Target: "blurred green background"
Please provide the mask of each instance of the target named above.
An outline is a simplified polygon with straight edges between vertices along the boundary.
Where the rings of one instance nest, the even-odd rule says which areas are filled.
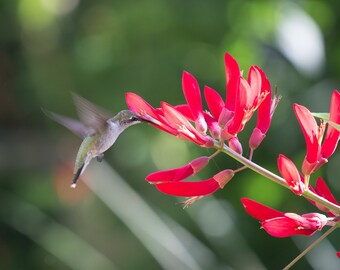
[[[210,151],[176,139],[147,125],[140,125],[129,128],[105,155],[105,163],[93,162],[75,190],[69,188],[75,156],[81,140],[64,128],[47,118],[40,108],[77,118],[71,95],[72,91],[115,113],[126,107],[124,96],[127,91],[135,92],[157,107],[162,100],[176,105],[184,102],[181,86],[181,74],[185,69],[197,78],[201,87],[209,85],[225,96],[224,53],[229,52],[235,57],[246,74],[250,65],[260,65],[283,98],[277,110],[266,139],[255,154],[254,161],[276,173],[276,158],[281,152],[300,165],[305,153],[303,137],[292,110],[293,102],[307,106],[311,111],[328,111],[331,92],[339,86],[340,68],[339,1],[262,1],[144,0],[140,1],[40,0],[5,0],[0,3],[0,221],[0,269],[262,269],[281,269],[318,236],[281,239],[272,238],[260,229],[257,221],[245,214],[239,199],[249,197],[281,211],[301,213],[317,210],[305,200],[249,171],[240,172],[224,189],[184,210],[178,202],[185,200],[161,194],[143,179],[147,174],[156,170],[180,166],[201,155],[208,155]],[[340,263],[334,253],[340,249],[338,232],[324,241],[297,265],[294,269],[339,269]],[[340,184],[336,167],[340,160],[340,155],[336,153],[318,174],[325,178],[335,195],[340,200]],[[225,168],[236,168],[240,165],[226,156],[220,156],[197,177],[204,179]],[[247,155],[247,141],[254,122],[250,122],[240,137]]]

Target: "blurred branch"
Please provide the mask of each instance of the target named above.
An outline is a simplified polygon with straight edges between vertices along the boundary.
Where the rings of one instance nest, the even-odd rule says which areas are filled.
[[[12,227],[26,236],[60,260],[71,269],[78,270],[90,270],[95,269],[112,270],[117,269],[113,262],[87,243],[76,234],[66,227],[58,223],[38,209],[37,207],[21,200],[15,196],[1,191],[1,205],[5,205],[7,206],[0,209],[0,217],[4,223]]]
[[[96,181],[90,181],[90,179],[85,179],[86,183],[93,191],[122,221],[134,234],[154,257],[163,269],[196,269],[194,270],[202,269],[197,259],[193,257],[192,252],[186,246],[185,239],[179,239],[167,223],[161,219],[159,215],[123,180],[107,163],[103,162],[102,166],[91,166],[91,173]],[[195,249],[208,250],[198,241],[196,241]]]

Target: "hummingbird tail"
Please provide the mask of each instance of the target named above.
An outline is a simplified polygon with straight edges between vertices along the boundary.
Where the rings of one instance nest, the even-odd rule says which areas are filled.
[[[72,188],[76,188],[77,182],[79,178],[84,167],[84,163],[77,171],[74,176],[74,177],[70,186]]]

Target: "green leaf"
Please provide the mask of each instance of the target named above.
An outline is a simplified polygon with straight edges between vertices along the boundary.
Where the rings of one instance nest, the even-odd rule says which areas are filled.
[[[330,121],[328,123],[332,126],[339,131],[340,131],[340,125]]]
[[[329,115],[331,114],[327,113],[312,113],[312,114],[314,117],[319,118],[325,121],[339,131],[340,131],[340,125],[333,122],[329,121]]]
[[[312,113],[312,114],[314,117],[322,119],[328,122],[329,118],[329,113]]]

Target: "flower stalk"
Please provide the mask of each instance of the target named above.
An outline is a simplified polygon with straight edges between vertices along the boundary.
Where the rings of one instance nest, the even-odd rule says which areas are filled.
[[[315,241],[302,252],[292,261],[284,268],[282,269],[284,270],[288,270],[293,266],[303,257],[311,250],[317,245],[324,239],[333,232],[339,227],[339,221],[337,224],[329,229]]]
[[[248,168],[259,174],[276,183],[288,189],[290,189],[285,180],[281,177],[262,167],[252,161],[232,150],[232,149],[225,145],[221,149],[221,147],[217,142],[214,146],[222,152],[228,155],[234,159],[241,163]],[[302,196],[326,207],[339,215],[340,215],[340,206],[339,206],[312,192],[306,189],[302,194]]]

